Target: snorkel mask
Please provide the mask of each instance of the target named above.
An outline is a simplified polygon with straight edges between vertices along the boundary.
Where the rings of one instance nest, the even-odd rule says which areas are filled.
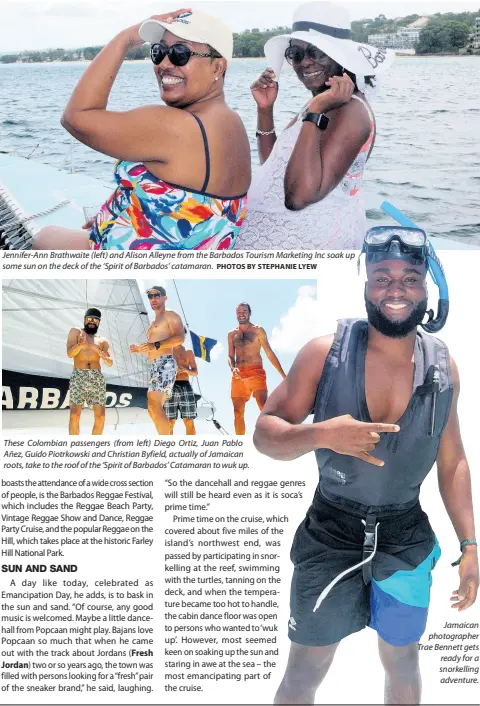
[[[366,234],[360,255],[365,253],[367,263],[380,262],[387,259],[401,259],[416,265],[426,265],[428,271],[439,290],[439,297],[436,317],[433,310],[427,311],[428,321],[421,324],[422,328],[429,333],[435,333],[441,330],[446,322],[449,309],[449,299],[448,288],[443,268],[435,252],[424,231],[416,226],[410,219],[387,202],[383,202],[380,208],[386,213],[392,216],[400,225],[372,227]]]

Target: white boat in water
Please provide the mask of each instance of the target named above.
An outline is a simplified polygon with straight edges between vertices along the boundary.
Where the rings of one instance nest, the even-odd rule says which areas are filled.
[[[144,300],[135,279],[64,280],[3,279],[2,306],[2,427],[10,431],[56,429],[65,434],[68,428],[69,406],[68,388],[74,362],[66,354],[66,341],[70,328],[83,325],[85,309],[93,306],[101,310],[102,316],[99,333],[108,339],[114,363],[112,367],[101,366],[107,385],[106,432],[117,431],[152,435],[156,433],[147,411],[147,391],[149,376],[149,364],[146,356],[130,354],[130,343],[145,343],[149,319]],[[215,433],[214,406],[197,395],[198,432]],[[93,414],[85,409],[82,415],[82,434],[92,429]],[[177,432],[183,432],[183,424],[177,423]]]
[[[42,163],[36,160],[10,154],[0,153],[0,249],[30,249],[33,236],[46,225],[54,225],[78,229],[85,223],[83,208],[102,204],[113,191],[115,185],[73,171],[67,172]],[[478,245],[468,244],[435,236],[431,239],[436,249],[468,250],[478,249]]]

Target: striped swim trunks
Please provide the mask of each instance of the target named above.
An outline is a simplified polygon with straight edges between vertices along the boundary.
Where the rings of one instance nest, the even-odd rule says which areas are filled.
[[[310,646],[330,645],[367,626],[373,628],[385,642],[397,646],[418,642],[425,630],[430,596],[431,573],[440,556],[440,549],[426,515],[418,502],[408,509],[355,507],[333,503],[323,498],[317,489],[313,503],[295,535],[291,552],[294,569],[291,588],[289,636],[293,642]],[[366,532],[365,519],[374,512],[374,538],[370,532],[371,546],[375,546],[373,558],[363,565],[355,568],[365,560]]]

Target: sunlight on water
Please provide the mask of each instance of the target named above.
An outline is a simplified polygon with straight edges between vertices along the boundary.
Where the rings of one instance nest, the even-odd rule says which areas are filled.
[[[480,154],[479,139],[480,111],[477,86],[480,82],[480,57],[441,57],[435,58],[398,58],[387,76],[373,105],[377,123],[377,142],[365,173],[364,187],[369,219],[378,223],[388,221],[377,208],[384,199],[391,201],[431,234],[480,243]],[[0,65],[0,149],[28,156],[39,142],[34,158],[60,168],[69,168],[71,138],[59,124],[61,113],[75,84],[86,66],[85,64]],[[240,114],[246,125],[251,143],[254,166],[258,163],[255,137],[256,111],[249,87],[263,67],[262,61],[245,59],[232,62],[226,80],[227,100]],[[159,101],[158,90],[150,62],[124,63],[113,90],[110,108],[122,110]],[[276,106],[277,129],[281,129],[306,102],[308,95],[289,69],[284,69],[281,76],[280,91]],[[112,178],[113,160],[75,142],[74,169],[103,180]]]

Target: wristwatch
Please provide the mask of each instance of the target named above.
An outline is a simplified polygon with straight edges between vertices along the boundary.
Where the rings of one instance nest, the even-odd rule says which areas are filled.
[[[312,122],[322,131],[326,130],[329,123],[329,119],[326,115],[319,113],[308,112],[303,118],[303,122],[307,121]]]

